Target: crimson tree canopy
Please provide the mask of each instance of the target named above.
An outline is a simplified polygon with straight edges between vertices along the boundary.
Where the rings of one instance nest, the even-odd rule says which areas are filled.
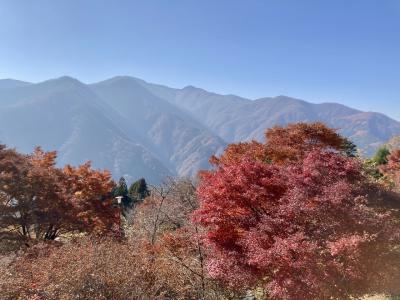
[[[398,239],[398,232],[389,214],[379,212],[368,206],[368,184],[358,160],[324,149],[315,149],[308,153],[303,160],[291,165],[267,163],[256,159],[251,155],[241,154],[241,159],[217,165],[217,170],[202,173],[198,193],[200,200],[200,207],[194,214],[194,220],[205,228],[205,242],[209,249],[208,270],[212,276],[234,287],[246,288],[262,284],[273,299],[327,299],[332,296],[343,299],[369,292],[374,287],[374,279],[380,278],[384,284],[385,275],[393,278],[393,274],[388,274],[393,245]]]

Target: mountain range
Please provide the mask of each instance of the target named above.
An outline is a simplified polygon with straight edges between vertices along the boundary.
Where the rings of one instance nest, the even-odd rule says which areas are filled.
[[[35,146],[41,145],[45,150],[58,150],[58,164],[79,164],[91,159],[94,168],[109,169],[116,179],[123,175],[129,182],[143,176],[152,183],[158,183],[166,176],[194,176],[198,170],[208,168],[208,160],[211,155],[221,153],[228,143],[254,139],[263,140],[265,128],[300,121],[322,121],[354,141],[366,156],[372,154],[379,145],[400,134],[400,123],[380,113],[364,112],[335,103],[316,104],[284,96],[252,100],[232,95],[221,95],[191,86],[178,89],[151,83],[132,77],[120,76],[92,84],[85,84],[73,78],[65,76],[38,83],[32,83],[10,79],[0,80],[0,142],[24,152],[31,152]]]

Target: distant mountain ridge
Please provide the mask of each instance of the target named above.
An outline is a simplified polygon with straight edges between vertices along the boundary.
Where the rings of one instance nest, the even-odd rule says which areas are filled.
[[[276,125],[283,125],[288,123],[304,121],[308,122],[315,121],[322,121],[337,129],[344,135],[353,140],[361,149],[366,156],[371,155],[377,147],[392,137],[400,133],[400,123],[380,113],[364,112],[336,103],[313,104],[302,100],[283,96],[260,98],[262,99],[251,100],[232,95],[221,95],[208,92],[202,89],[191,87],[180,89],[173,89],[140,81],[144,86],[154,93],[191,113],[193,117],[197,118],[227,142],[235,142],[255,139],[260,140],[264,139],[264,133],[266,128]]]
[[[126,76],[120,76],[92,84],[85,84],[71,77],[66,76],[39,83],[31,83],[9,79],[0,81],[0,142],[29,153],[37,144],[48,150],[57,150],[59,154],[59,164],[78,164],[90,159],[96,168],[108,168],[115,178],[125,176],[129,181],[143,177],[154,183],[160,182],[167,175],[194,176],[198,170],[209,167],[208,158],[213,154],[221,153],[228,143],[254,139],[263,140],[265,129],[272,126],[302,121],[323,121],[354,141],[368,156],[380,145],[396,135],[400,135],[400,123],[380,113],[364,112],[335,103],[316,104],[284,96],[252,100],[232,95],[221,95],[191,86],[180,89],[149,83],[143,80]]]
[[[0,88],[4,89],[5,88],[12,88],[24,86],[32,84],[27,82],[11,79],[3,79],[1,80],[0,81]]]

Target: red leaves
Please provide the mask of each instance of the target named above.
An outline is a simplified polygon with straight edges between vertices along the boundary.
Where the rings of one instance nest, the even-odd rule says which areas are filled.
[[[301,161],[303,159],[312,151],[318,149],[323,149],[333,151],[344,151],[345,149],[346,140],[342,137],[334,130],[319,122],[313,123],[296,123],[287,125],[286,127],[276,126],[267,130],[265,134],[267,142],[265,149],[268,158],[277,163],[285,163],[297,161]]]
[[[271,298],[294,299],[319,299],[329,297],[347,298],[365,292],[365,288],[382,275],[385,266],[390,264],[389,256],[393,255],[394,243],[393,236],[398,236],[396,228],[389,214],[381,214],[368,206],[368,181],[363,174],[360,162],[354,158],[349,158],[331,149],[338,148],[342,138],[320,126],[309,128],[298,124],[294,133],[290,132],[294,126],[273,131],[274,144],[266,143],[266,149],[277,149],[277,131],[290,134],[282,139],[292,145],[291,137],[298,135],[298,127],[307,134],[309,138],[298,141],[291,164],[283,163],[289,156],[283,159],[273,156],[273,164],[254,159],[254,152],[238,152],[231,161],[226,157],[234,147],[228,147],[229,151],[223,155],[223,163],[217,164],[217,170],[202,173],[198,192],[201,207],[194,213],[194,220],[205,228],[204,240],[209,249],[208,269],[211,276],[237,288],[243,288],[263,282]]]

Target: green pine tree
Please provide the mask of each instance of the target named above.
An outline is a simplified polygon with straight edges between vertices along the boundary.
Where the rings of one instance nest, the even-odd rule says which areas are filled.
[[[346,138],[344,142],[343,149],[344,147],[344,154],[349,157],[357,157],[357,147],[351,140]]]
[[[124,196],[128,196],[128,190],[125,178],[123,177],[121,177],[117,185],[114,190],[114,197],[121,196],[126,197]]]
[[[121,196],[123,197],[122,200],[123,205],[126,207],[130,206],[132,202],[132,200],[129,196],[128,194],[128,190],[126,181],[124,177],[121,177],[117,185],[114,189],[113,191],[113,195],[114,197]]]
[[[134,201],[138,201],[142,200],[150,195],[150,193],[148,189],[147,184],[144,178],[141,178],[135,182],[130,186],[128,194],[130,198]]]

